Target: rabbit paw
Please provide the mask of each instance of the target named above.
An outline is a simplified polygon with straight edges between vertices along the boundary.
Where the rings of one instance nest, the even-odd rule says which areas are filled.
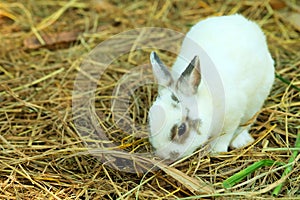
[[[248,130],[244,130],[235,137],[233,139],[231,142],[230,146],[233,148],[240,148],[248,145],[253,142],[254,142],[254,140],[252,136],[248,133]]]
[[[225,135],[227,134],[220,136],[215,139],[214,140],[210,142],[211,153],[212,155],[217,154],[222,152],[226,152],[228,151],[228,147],[230,142],[230,138],[229,135]]]
[[[211,144],[211,148],[210,155],[218,155],[220,153],[229,151],[228,150],[228,145],[220,143],[213,143],[215,144]]]

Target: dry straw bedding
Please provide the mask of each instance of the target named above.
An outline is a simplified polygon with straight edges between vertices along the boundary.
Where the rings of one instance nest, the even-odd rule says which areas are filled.
[[[293,0],[284,2],[279,0],[265,1],[232,1],[228,0],[186,1],[75,1],[29,1],[0,1],[0,8],[0,148],[0,199],[144,199],[209,198],[218,197],[223,199],[270,198],[274,187],[285,182],[279,196],[288,199],[294,199],[300,196],[300,173],[299,156],[293,161],[290,173],[282,178],[283,168],[275,165],[259,168],[231,189],[223,190],[222,181],[257,161],[267,159],[287,163],[291,156],[290,147],[294,146],[300,126],[300,27],[288,17],[288,13],[300,13],[300,1]],[[201,156],[197,153],[168,167],[159,164],[160,169],[137,174],[124,172],[111,168],[89,154],[75,126],[72,111],[72,94],[74,81],[80,70],[79,66],[84,57],[99,43],[118,33],[128,30],[148,26],[165,27],[185,33],[191,25],[206,17],[232,14],[238,12],[260,24],[266,34],[270,50],[275,61],[277,77],[271,93],[251,131],[256,140],[254,145],[215,156]],[[151,147],[147,140],[133,137],[114,126],[114,116],[111,112],[110,103],[116,83],[126,72],[142,63],[148,63],[149,50],[138,50],[122,56],[113,63],[97,83],[96,98],[97,111],[101,126],[107,130],[108,137],[127,151],[136,152],[151,152]],[[157,92],[153,85],[145,85],[135,91],[128,109],[131,122],[147,125],[147,111]],[[162,59],[170,66],[175,56],[162,51]],[[204,181],[209,189],[214,188],[214,193],[210,195],[198,188]],[[44,38],[59,34],[65,34],[61,40],[48,40]],[[181,41],[172,41],[175,46],[179,47]]]

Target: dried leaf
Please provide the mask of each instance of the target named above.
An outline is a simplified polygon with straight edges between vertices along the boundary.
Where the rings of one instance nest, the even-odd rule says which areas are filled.
[[[63,32],[51,34],[41,34],[41,36],[45,44],[41,44],[39,40],[34,36],[30,37],[25,39],[23,43],[26,49],[37,49],[45,46],[51,48],[49,47],[53,47],[55,45],[70,43],[76,41],[79,34],[80,33],[75,31],[72,31],[68,32]]]
[[[270,0],[269,3],[271,7],[275,10],[277,10],[282,9],[286,7],[286,3],[284,1],[280,0]]]
[[[189,176],[173,167],[168,166],[161,163],[156,163],[156,165],[166,173],[171,176],[187,188],[192,192],[194,193],[195,192],[203,194],[211,194],[215,193],[215,190],[212,186],[205,182],[200,179],[196,179],[192,177]]]

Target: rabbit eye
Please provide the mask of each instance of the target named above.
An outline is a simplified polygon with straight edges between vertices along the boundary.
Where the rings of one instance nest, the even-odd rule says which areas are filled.
[[[181,136],[186,132],[186,125],[187,124],[183,123],[178,127],[178,135]]]
[[[170,137],[171,141],[175,142],[176,143],[183,144],[186,139],[188,138],[189,134],[189,124],[188,126],[187,122],[184,122],[179,125],[176,124],[172,127]]]
[[[184,138],[186,137],[183,137],[187,130],[187,126],[186,123],[182,123],[180,126],[176,125],[173,126],[171,130],[171,134],[170,136],[171,140],[176,141],[180,141]]]

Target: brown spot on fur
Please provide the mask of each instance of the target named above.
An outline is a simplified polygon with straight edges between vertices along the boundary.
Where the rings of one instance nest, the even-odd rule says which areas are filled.
[[[179,153],[175,151],[172,151],[172,153],[171,151],[169,155],[171,160],[175,160],[179,157]]]
[[[191,129],[195,130],[200,136],[201,133],[199,129],[201,124],[201,120],[200,119],[197,119],[193,120],[188,120],[188,122],[190,129]]]
[[[173,94],[171,95],[171,99],[177,103],[179,103],[179,101],[177,97]]]
[[[178,105],[174,103],[171,103],[172,107],[177,108],[178,108]]]

